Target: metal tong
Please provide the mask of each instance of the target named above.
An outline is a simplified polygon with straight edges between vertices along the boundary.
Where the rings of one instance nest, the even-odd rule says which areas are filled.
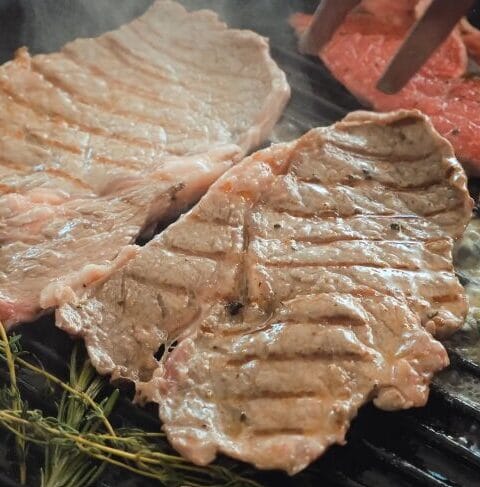
[[[433,0],[425,12],[415,23],[410,30],[405,40],[387,67],[377,84],[377,88],[387,94],[393,94],[400,90],[423,65],[437,48],[448,36],[463,16],[468,12],[476,0]],[[348,13],[359,4],[362,0],[322,0],[316,10],[311,23],[309,27],[300,39],[300,47],[302,51],[311,54],[318,54],[319,50],[329,41]]]

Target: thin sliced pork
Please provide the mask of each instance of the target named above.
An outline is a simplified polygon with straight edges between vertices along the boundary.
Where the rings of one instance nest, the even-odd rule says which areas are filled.
[[[290,93],[285,77],[270,57],[266,40],[253,32],[229,29],[211,11],[187,12],[177,3],[158,0],[144,15],[125,26],[94,39],[79,39],[67,45],[58,53],[31,57],[21,49],[15,59],[0,68],[0,320],[7,325],[30,320],[65,297],[65,283],[73,290],[87,286],[101,277],[108,262],[122,254],[116,265],[131,257],[133,249],[125,248],[144,230],[161,219],[169,218],[198,199],[213,181],[249,150],[265,139],[281,113]]]
[[[257,152],[226,173],[191,211],[147,244],[125,267],[116,271],[90,295],[65,303],[57,311],[57,326],[85,339],[92,362],[101,373],[131,379],[137,386],[138,399],[158,402],[164,427],[173,446],[193,463],[206,464],[221,452],[264,468],[279,468],[294,474],[308,465],[333,443],[343,443],[348,426],[362,404],[372,399],[381,409],[392,410],[424,405],[433,373],[449,364],[445,348],[431,335],[444,336],[461,327],[467,310],[466,296],[454,273],[451,256],[453,241],[462,235],[473,206],[466,188],[466,178],[448,142],[437,134],[426,117],[415,111],[402,111],[384,115],[359,112],[330,127],[315,129],[296,141]],[[168,350],[157,360],[159,350]]]

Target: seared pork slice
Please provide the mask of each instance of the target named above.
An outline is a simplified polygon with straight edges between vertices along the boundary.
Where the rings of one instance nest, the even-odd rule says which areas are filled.
[[[284,75],[269,56],[267,41],[253,32],[229,29],[211,11],[187,12],[177,3],[158,0],[144,15],[125,26],[94,39],[81,39],[68,44],[58,53],[31,57],[23,49],[14,60],[0,67],[0,320],[8,325],[32,319],[64,298],[66,283],[73,289],[85,287],[102,276],[106,265],[143,231],[163,218],[170,218],[199,198],[214,180],[249,150],[267,137],[288,99],[289,89]],[[118,263],[131,257],[133,249],[126,249]]]
[[[360,406],[371,399],[379,407],[391,411],[425,404],[431,375],[449,363],[444,347],[431,335],[447,335],[461,326],[468,308],[464,292],[454,273],[451,258],[453,241],[461,236],[471,214],[472,202],[465,187],[466,178],[448,142],[436,133],[427,118],[416,111],[402,111],[384,115],[359,112],[330,127],[314,129],[294,143],[275,145],[248,158],[220,178],[192,210],[141,249],[129,263],[96,288],[90,297],[64,304],[57,311],[57,326],[85,339],[92,360],[99,371],[135,381],[139,399],[159,402],[164,428],[173,446],[193,463],[208,464],[219,451],[263,468],[278,468],[294,473],[304,468],[333,443],[343,443],[350,422]],[[163,346],[166,351],[160,361],[154,357]]]

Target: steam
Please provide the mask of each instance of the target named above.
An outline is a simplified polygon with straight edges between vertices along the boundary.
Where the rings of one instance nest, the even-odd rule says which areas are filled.
[[[26,45],[32,54],[58,51],[66,43],[80,37],[95,37],[107,31],[117,28],[121,25],[144,13],[154,0],[17,0],[22,11],[23,20],[19,38],[19,45]],[[239,20],[243,2],[235,0],[179,0],[188,10],[197,10],[203,8],[210,8],[218,12],[223,20]]]
[[[106,31],[114,29],[136,17],[144,13],[153,0],[38,0],[18,0],[22,7],[24,20],[21,30],[20,40],[22,44],[27,46],[32,53],[44,53],[58,50],[66,43],[76,38],[96,36]]]
[[[114,29],[140,15],[152,4],[154,0],[6,0],[15,3],[17,9],[21,11],[21,19],[6,19],[6,29],[11,31],[15,38],[16,47],[27,46],[32,54],[53,52],[58,50],[66,43],[80,37],[93,37]],[[276,21],[279,33],[291,31],[281,19],[286,19],[293,10],[292,2],[272,0],[197,0],[177,0],[190,10],[208,8],[217,12],[223,20],[232,27],[253,29],[262,34],[266,34],[266,25]],[[297,10],[310,10],[315,3],[308,0],[298,1]],[[304,3],[309,5],[309,8],[300,8]],[[253,9],[256,15],[251,15]]]
[[[272,34],[272,23],[277,27],[273,31],[277,30],[278,36],[291,30],[286,23],[286,20],[290,14],[297,11],[312,12],[318,3],[318,0],[298,0],[295,2],[284,0],[177,0],[190,10],[197,10],[203,8],[211,9],[218,13],[221,19],[225,21],[230,27],[250,29],[264,35],[268,33]]]

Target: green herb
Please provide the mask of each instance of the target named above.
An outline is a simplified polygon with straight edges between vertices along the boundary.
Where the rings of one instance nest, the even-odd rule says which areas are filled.
[[[159,432],[148,432],[134,429],[114,428],[108,418],[115,406],[119,393],[117,389],[105,397],[108,386],[107,381],[96,374],[88,359],[81,357],[78,348],[74,348],[70,362],[70,373],[67,383],[26,359],[19,344],[20,337],[8,338],[0,323],[0,360],[9,369],[10,387],[2,389],[0,396],[0,425],[14,435],[20,470],[19,478],[25,485],[27,473],[26,467],[28,455],[27,444],[34,444],[44,451],[45,463],[41,473],[41,487],[88,487],[100,476],[107,465],[115,466],[158,481],[160,485],[171,487],[190,486],[259,487],[259,484],[249,478],[247,469],[234,464],[229,468],[219,465],[200,467],[191,464],[171,451],[163,434]],[[27,369],[64,390],[56,409],[56,416],[47,416],[39,409],[29,409],[23,400],[16,379],[16,367]]]
[[[81,434],[90,434],[96,432],[102,424],[115,436],[113,429],[107,419],[118,397],[118,390],[98,405],[94,402],[103,388],[103,380],[96,375],[88,360],[83,362],[83,366],[79,367],[77,357],[79,348],[75,346],[71,357],[70,368],[69,384],[75,391],[74,395],[65,390],[60,401],[57,418],[59,424],[68,425],[72,431]],[[106,464],[92,461],[88,455],[73,448],[65,449],[65,445],[55,441],[45,447],[45,466],[42,472],[41,487],[82,487],[90,485],[102,472]],[[93,415],[88,409],[92,407]]]
[[[24,408],[23,402],[20,395],[17,384],[14,357],[13,351],[17,354],[19,350],[18,344],[19,342],[19,337],[13,337],[10,343],[3,325],[0,321],[0,338],[3,345],[0,349],[0,356],[6,363],[8,370],[10,383],[9,387],[4,387],[2,391],[2,398],[16,411],[23,412]],[[10,428],[15,435],[15,445],[19,468],[19,481],[21,485],[26,485],[27,479],[26,456],[26,443],[24,439],[25,432],[23,426],[19,425],[15,428]]]

